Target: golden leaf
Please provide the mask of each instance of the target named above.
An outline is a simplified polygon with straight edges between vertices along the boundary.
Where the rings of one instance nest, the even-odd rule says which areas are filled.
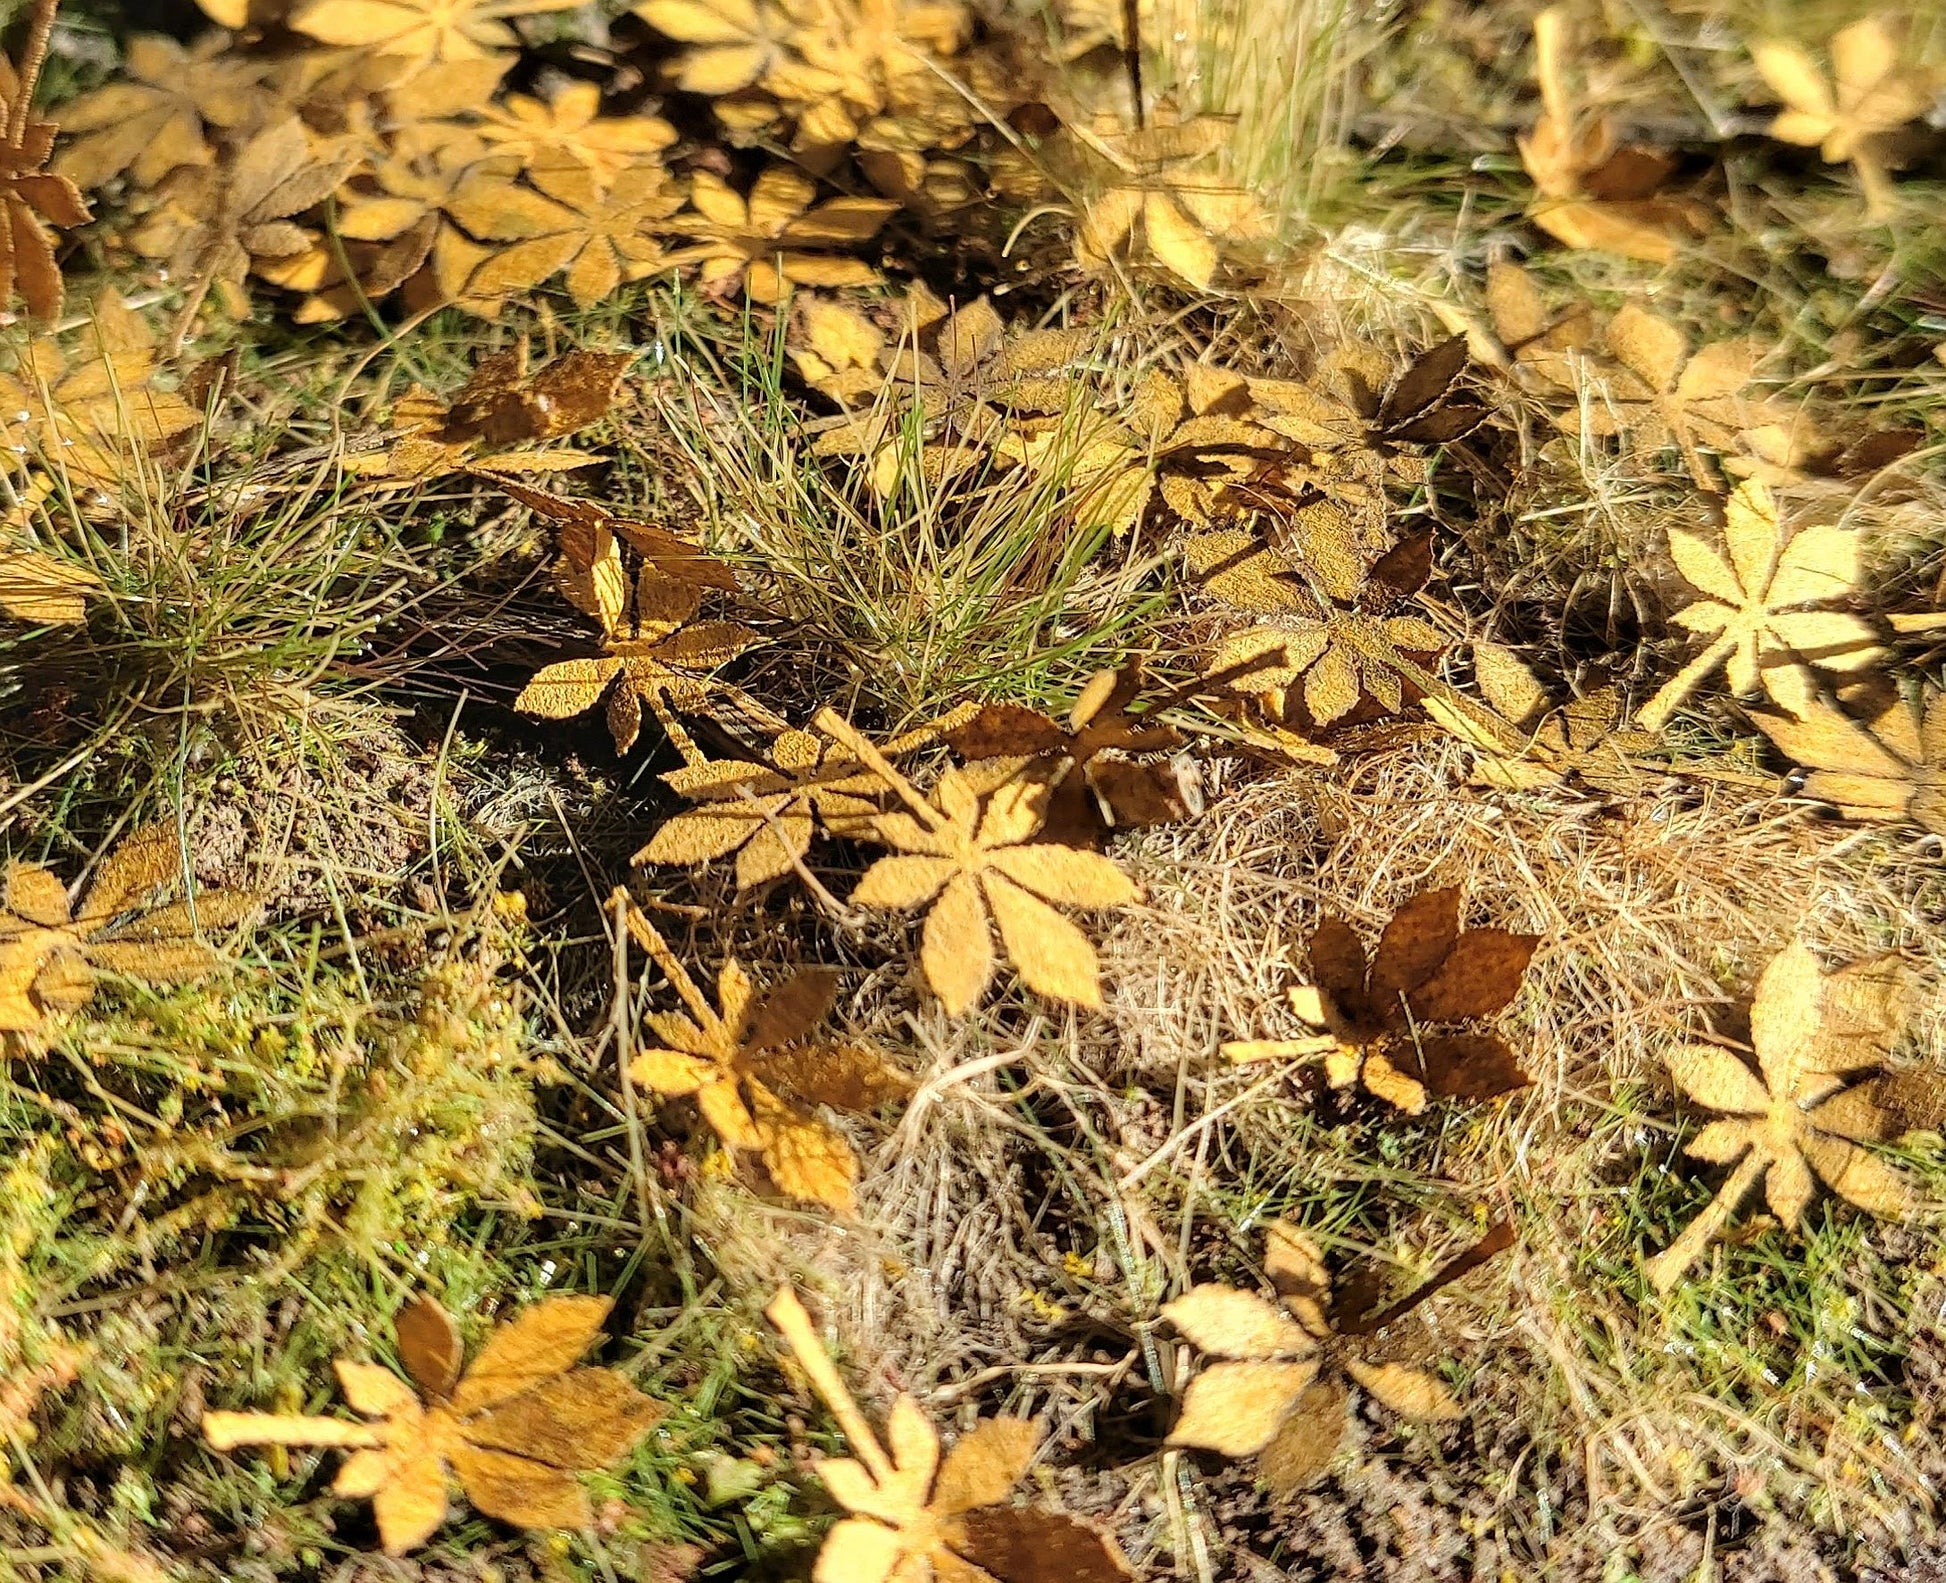
[[[819,828],[842,838],[855,839],[867,836],[885,786],[875,772],[807,732],[791,729],[772,742],[768,765],[737,761],[695,763],[664,774],[663,781],[682,795],[703,805],[667,820],[631,861],[694,867],[734,852],[739,890],[778,879],[799,865]],[[880,749],[892,757],[930,740],[932,732],[919,732]]]
[[[648,1024],[664,1045],[642,1052],[629,1067],[632,1080],[660,1096],[694,1098],[700,1112],[728,1148],[756,1153],[781,1191],[843,1213],[851,1212],[858,1161],[846,1141],[793,1098],[863,1109],[874,1108],[907,1092],[906,1082],[883,1058],[854,1044],[831,1046],[810,1041],[836,996],[836,975],[821,969],[803,969],[761,999],[744,970],[732,957],[720,968],[714,1007],[624,889],[611,898],[631,937],[660,967],[686,1006],[687,1013],[652,1013]]]
[[[882,360],[886,342],[883,332],[859,311],[843,303],[806,294],[797,301],[793,318],[794,337],[789,348],[800,375],[811,387],[845,405],[877,392],[883,382]]]
[[[686,215],[677,223],[683,232],[699,239],[683,258],[699,261],[703,289],[721,297],[743,286],[755,302],[780,303],[795,285],[826,287],[866,285],[878,280],[877,272],[862,261],[836,255],[830,250],[868,242],[898,206],[889,200],[842,196],[816,201],[817,183],[801,171],[774,165],[759,175],[746,198],[711,171],[698,171],[689,193],[695,216]]]
[[[312,246],[312,236],[291,219],[320,203],[333,192],[353,158],[348,151],[324,149],[296,116],[285,116],[256,133],[225,164],[179,168],[156,191],[157,204],[129,234],[129,245],[144,256],[162,261],[187,292],[179,321],[186,326],[212,288],[231,318],[247,317],[246,277],[262,261],[290,259]]]
[[[148,826],[128,836],[102,863],[93,881],[70,912],[63,888],[40,866],[16,861],[6,869],[4,900],[0,900],[0,1032],[30,1033],[40,1027],[49,1011],[73,1011],[92,998],[100,974],[118,974],[157,983],[177,982],[217,970],[221,959],[197,938],[199,931],[232,927],[258,908],[258,897],[226,890],[200,890],[192,901],[153,907],[157,893],[173,885],[179,873],[175,835],[163,826]]]
[[[1670,1292],[1761,1180],[1769,1206],[1786,1230],[1795,1230],[1814,1192],[1814,1176],[1848,1202],[1879,1216],[1901,1216],[1917,1201],[1908,1179],[1858,1145],[1893,1136],[1893,1120],[1874,1100],[1874,1079],[1851,1080],[1882,1063],[1912,1010],[1912,984],[1897,958],[1879,958],[1852,963],[1827,975],[1804,944],[1796,941],[1771,960],[1758,981],[1751,1010],[1751,1041],[1757,1068],[1715,1044],[1686,1044],[1666,1057],[1677,1091],[1694,1104],[1721,1113],[1685,1145],[1692,1157],[1736,1167],[1712,1199],[1673,1243],[1645,1265],[1650,1282],[1658,1292]]]
[[[66,142],[51,168],[84,189],[97,187],[125,171],[138,186],[154,187],[178,167],[209,164],[214,156],[206,137],[209,127],[238,131],[263,118],[271,99],[264,87],[265,63],[239,57],[222,36],[211,36],[187,47],[166,36],[142,33],[127,41],[121,72],[115,80],[62,106],[61,125]]]
[[[983,1420],[942,1457],[939,1437],[910,1396],[897,1396],[887,1420],[884,1446],[839,1376],[796,1292],[785,1287],[766,1309],[814,1388],[832,1410],[854,1456],[817,1463],[817,1472],[847,1516],[829,1531],[812,1573],[814,1583],[899,1583],[928,1577],[964,1583],[1129,1583],[1133,1576],[1112,1539],[1076,1519],[1037,1508],[1003,1504],[1032,1461],[1041,1433],[1027,1421],[1004,1418]]]
[[[644,114],[601,116],[601,91],[595,83],[571,82],[544,99],[520,93],[507,95],[503,101],[479,106],[474,113],[477,133],[491,155],[515,158],[517,169],[532,169],[564,159],[592,171],[602,182],[611,180],[630,167],[650,161],[677,141],[675,129],[660,117]]]
[[[1044,788],[1017,777],[982,795],[959,769],[943,775],[930,801],[923,799],[832,710],[821,711],[815,724],[877,768],[910,809],[873,819],[870,837],[895,851],[867,869],[850,898],[854,905],[900,912],[928,908],[919,958],[926,980],[950,1015],[970,1011],[989,986],[994,966],[991,930],[997,925],[1002,943],[1026,986],[1052,998],[1090,1007],[1100,1005],[1098,960],[1086,936],[1049,903],[1092,909],[1124,907],[1139,899],[1140,889],[1106,858],[1089,851],[1035,840],[1043,823]]]
[[[1731,494],[1725,509],[1725,555],[1689,530],[1671,529],[1668,542],[1678,571],[1701,596],[1674,616],[1675,623],[1710,640],[1635,716],[1638,728],[1657,733],[1701,681],[1722,665],[1733,693],[1747,695],[1761,688],[1786,711],[1800,715],[1816,703],[1818,686],[1812,666],[1847,674],[1866,669],[1884,656],[1874,630],[1858,616],[1809,607],[1853,594],[1862,574],[1858,533],[1821,523],[1792,532],[1781,519],[1776,501],[1767,486],[1748,479]]]
[[[1805,795],[1833,804],[1847,819],[1905,819],[1934,834],[1946,836],[1946,693],[1929,692],[1918,711],[1896,700],[1868,727],[1819,701],[1797,717],[1753,710],[1752,719],[1780,750],[1810,771],[1804,786]]]
[[[1294,588],[1285,613],[1219,641],[1204,674],[1230,691],[1263,698],[1272,717],[1320,727],[1336,724],[1367,698],[1382,711],[1396,713],[1410,700],[1440,687],[1421,662],[1446,646],[1443,634],[1422,617],[1391,612],[1416,594],[1431,570],[1431,539],[1425,531],[1381,557],[1348,600],[1333,595],[1302,561],[1285,561],[1312,589]],[[1251,578],[1253,593],[1261,579]]]
[[[716,98],[753,88],[785,57],[799,30],[796,18],[768,0],[643,0],[633,10],[661,34],[695,46],[678,60],[673,79],[683,90]]]
[[[569,294],[577,307],[590,307],[625,285],[651,276],[673,265],[658,239],[681,204],[681,194],[661,164],[646,162],[627,165],[609,175],[587,165],[564,163],[526,169],[527,186],[496,169],[475,169],[457,187],[447,212],[473,239],[492,246],[466,276],[456,301],[490,316],[508,294],[532,289],[562,271]]]
[[[0,610],[19,621],[56,624],[74,624],[85,620],[87,596],[103,591],[101,580],[88,568],[34,549],[0,546]]]
[[[1488,706],[1487,710],[1459,697],[1427,696],[1421,705],[1433,720],[1475,752],[1470,778],[1476,783],[1511,790],[1528,790],[1579,779],[1595,789],[1619,795],[1629,790],[1651,769],[1639,758],[1657,745],[1653,734],[1628,727],[1623,702],[1615,689],[1604,689],[1554,710],[1539,682],[1513,650],[1484,641],[1473,645],[1475,681]]]
[[[1171,822],[1190,812],[1179,796],[1171,798],[1158,773],[1168,767],[1132,763],[1124,756],[1169,753],[1183,745],[1182,733],[1156,719],[1163,700],[1141,715],[1129,713],[1146,685],[1139,661],[1115,670],[1103,670],[1089,679],[1063,722],[1019,704],[985,705],[966,712],[966,717],[941,735],[966,760],[1042,759],[1051,762],[1041,838],[1068,845],[1098,847],[1110,829]]]
[[[1072,125],[1068,130],[1122,177],[1086,203],[1076,234],[1076,257],[1084,267],[1100,269],[1139,233],[1155,261],[1198,291],[1212,287],[1226,248],[1270,239],[1271,219],[1253,194],[1201,166],[1220,149],[1232,123],[1213,115],[1173,120],[1165,106],[1143,128],[1095,130]]]
[[[1696,205],[1655,195],[1676,166],[1672,158],[1649,150],[1616,146],[1607,116],[1581,114],[1566,80],[1567,21],[1564,7],[1549,6],[1534,21],[1536,68],[1544,109],[1531,132],[1516,139],[1522,162],[1539,194],[1527,212],[1537,225],[1570,247],[1601,249],[1653,263],[1667,263],[1676,258],[1679,244],[1701,229]]]
[[[1760,73],[1785,106],[1769,126],[1771,135],[1789,143],[1817,147],[1825,163],[1851,162],[1858,174],[1873,218],[1884,218],[1891,209],[1891,185],[1886,167],[1888,137],[1925,112],[1935,89],[1934,73],[1898,66],[1900,25],[1891,13],[1873,14],[1836,32],[1828,44],[1834,73],[1828,78],[1814,57],[1799,44],[1773,39],[1754,44],[1751,53]]]
[[[513,1524],[534,1527],[586,1527],[594,1511],[574,1475],[612,1466],[661,1418],[666,1410],[613,1370],[573,1367],[598,1337],[612,1300],[585,1296],[551,1297],[533,1305],[496,1331],[469,1369],[459,1372],[460,1342],[454,1322],[437,1303],[422,1295],[401,1309],[395,1322],[401,1356],[418,1389],[377,1365],[340,1359],[336,1369],[348,1404],[376,1423],[362,1425],[328,1417],[232,1412],[204,1413],[203,1436],[218,1451],[251,1445],[351,1448],[332,1488],[337,1495],[371,1498],[385,1552],[399,1556],[428,1541],[447,1516],[449,1482],[456,1482],[478,1511]]]
[[[1168,1443],[1237,1458],[1261,1454],[1263,1475],[1283,1494],[1302,1487],[1329,1466],[1344,1433],[1349,1395],[1335,1378],[1321,1378],[1321,1371],[1348,1376],[1383,1406],[1402,1417],[1434,1422],[1458,1416],[1458,1402],[1436,1374],[1394,1355],[1411,1347],[1387,1330],[1441,1288],[1511,1244],[1511,1228],[1500,1225],[1383,1314],[1333,1316],[1332,1278],[1311,1240],[1297,1228],[1276,1221],[1266,1228],[1266,1268],[1280,1302],[1218,1283],[1196,1286],[1164,1307],[1161,1313],[1199,1350],[1221,1360],[1203,1367],[1190,1382]]]
[[[467,60],[519,45],[520,38],[507,19],[572,9],[579,0],[310,0],[292,13],[289,26],[323,43],[371,50],[376,54],[423,62]]]
[[[196,425],[201,414],[179,394],[154,388],[159,368],[155,339],[144,320],[111,291],[97,299],[72,351],[53,335],[41,335],[26,343],[12,372],[0,373],[0,442],[17,455],[65,475],[72,483],[105,491],[118,484],[133,464],[179,438]],[[44,491],[29,488],[22,493],[37,496]]]

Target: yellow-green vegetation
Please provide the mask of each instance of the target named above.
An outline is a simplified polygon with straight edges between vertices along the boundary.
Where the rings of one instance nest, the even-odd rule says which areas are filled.
[[[160,8],[21,0],[0,46],[0,1136],[0,1574],[32,1583],[424,1579],[1025,1583],[1924,1578],[1946,1557],[1932,1504],[1946,1469],[1945,924],[1946,14],[1807,0],[1367,8],[1332,0],[220,0]]]

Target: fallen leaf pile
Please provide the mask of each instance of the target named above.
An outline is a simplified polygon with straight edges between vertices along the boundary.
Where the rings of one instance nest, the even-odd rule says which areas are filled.
[[[1804,944],[1795,942],[1772,959],[1758,981],[1750,1014],[1750,1042],[1757,1069],[1729,1049],[1701,1042],[1682,1045],[1667,1055],[1671,1076],[1684,1099],[1718,1115],[1685,1143],[1685,1153],[1707,1163],[1734,1167],[1706,1208],[1645,1268],[1653,1288],[1666,1293],[1677,1284],[1761,1181],[1766,1204],[1785,1230],[1796,1230],[1821,1181],[1840,1198],[1877,1216],[1900,1217],[1917,1202],[1912,1183],[1861,1145],[1887,1140],[1902,1129],[1876,1102],[1874,1077],[1913,1011],[1913,986],[1902,963],[1891,957],[1855,962],[1826,975]]]
[[[952,1579],[957,1583],[1126,1583],[1134,1576],[1112,1538],[1075,1518],[1007,1500],[1034,1460],[1042,1432],[1026,1419],[990,1418],[968,1431],[943,1458],[938,1435],[910,1395],[898,1395],[888,1415],[883,1445],[837,1372],[796,1292],[785,1287],[766,1310],[813,1389],[832,1411],[853,1456],[820,1460],[814,1470],[847,1515],[828,1532],[813,1569],[813,1583],[896,1583],[927,1578]]]
[[[1337,1376],[1343,1374],[1394,1415],[1421,1423],[1460,1418],[1463,1406],[1431,1367],[1432,1339],[1412,1311],[1433,1293],[1511,1244],[1511,1229],[1503,1224],[1410,1295],[1381,1312],[1348,1312],[1341,1299],[1334,1307],[1333,1281],[1315,1241],[1298,1228],[1277,1220],[1265,1228],[1264,1272],[1279,1301],[1221,1283],[1198,1285],[1163,1307],[1162,1314],[1190,1344],[1220,1360],[1201,1368],[1190,1382],[1168,1443],[1234,1458],[1257,1456],[1259,1474],[1275,1493],[1289,1494],[1316,1480],[1332,1463],[1347,1431],[1350,1392]]]
[[[1495,1033],[1440,1030],[1441,1025],[1484,1022],[1500,1015],[1515,999],[1540,938],[1493,928],[1461,929],[1461,892],[1450,888],[1422,891],[1396,910],[1370,955],[1344,919],[1327,915],[1310,937],[1308,952],[1313,984],[1293,992],[1293,1005],[1302,1019],[1325,1031],[1296,1041],[1237,1041],[1224,1047],[1232,1061],[1322,1055],[1329,1085],[1342,1089],[1356,1084],[1401,1110],[1416,1114],[1435,1098],[1484,1100],[1524,1087],[1530,1081],[1506,1041]]]
[[[1199,1173],[1249,1156],[1241,1110],[1263,1088],[1345,1142],[1343,1236],[1392,1238],[1388,1182],[1503,1118],[1558,1130],[1563,1087],[1624,1081],[1574,1047],[1514,1033],[1615,960],[1588,913],[1508,898],[1505,913],[1562,918],[1525,999],[1542,936],[1473,926],[1458,886],[1410,893],[1372,942],[1346,917],[1465,857],[1381,849],[1411,754],[1470,841],[1548,829],[1510,861],[1563,873],[1599,841],[1647,875],[1722,786],[1808,802],[1902,829],[1831,834],[1832,867],[1946,838],[1946,704],[1931,608],[1938,308],[1913,250],[1941,78],[1912,25],[1885,12],[1840,27],[1820,52],[1768,37],[1654,52],[1647,22],[1605,50],[1550,5],[1532,19],[1537,104],[1458,153],[1416,122],[1374,144],[1350,104],[1300,105],[1340,42],[1306,39],[1287,130],[1316,111],[1397,212],[1275,214],[1274,182],[1246,182],[1218,57],[1254,47],[1255,9],[1223,6],[1204,37],[1139,0],[1056,0],[1035,23],[959,0],[199,0],[218,33],[89,34],[74,98],[35,110],[55,7],[35,0],[0,79],[0,307],[25,306],[0,349],[0,605],[28,722],[3,809],[42,850],[116,824],[99,737],[48,775],[92,701],[56,672],[142,663],[120,623],[189,634],[265,584],[313,575],[279,535],[303,474],[331,568],[295,639],[331,632],[355,562],[384,565],[388,666],[288,673],[277,641],[258,644],[282,706],[354,681],[418,703],[420,643],[479,663],[503,732],[554,781],[586,783],[571,854],[598,895],[631,845],[632,878],[605,902],[615,994],[546,1136],[564,1171],[606,1171],[690,1236],[689,1183],[736,1178],[785,1207],[733,1196],[745,1270],[831,1257],[904,1277],[896,1216],[874,1225],[873,1160],[924,1161],[922,1123],[963,1102],[1007,1119],[1056,1085],[1039,1064],[1042,1034],[1140,1045],[1147,985],[1114,962],[1167,963],[1168,875],[1218,886],[1175,824],[1288,811],[1260,840],[1314,926],[1277,1033],[1172,1053],[1176,1112],[1103,1186],[1124,1193],[1194,1140]],[[752,1479],[818,1476],[835,1507],[815,1583],[1126,1583],[1135,1573],[1105,1530],[1048,1508],[1041,1427],[973,1403],[1045,1400],[1037,1371],[1181,1398],[1161,1468],[1117,1488],[1177,1566],[1210,1575],[1184,1450],[1250,1458],[1278,1496],[1307,1488],[1344,1456],[1357,1400],[1411,1423],[1461,1418],[1422,1305],[1516,1240],[1482,1213],[1478,1241],[1402,1297],[1372,1268],[1334,1276],[1311,1233],[1267,1224],[1263,1290],[1211,1281],[1125,1320],[1128,1358],[993,1356],[869,1423],[790,1287],[766,1311],[850,1452],[824,1459],[788,1402],[758,1403],[792,1445]],[[460,1494],[485,1519],[594,1536],[545,1560],[568,1570],[719,1505],[709,1402],[635,1454],[666,1411],[617,1371],[580,1365],[611,1317],[609,1298],[545,1297],[494,1328],[469,1367],[454,1316],[420,1295],[393,1322],[399,1369],[340,1357],[345,1415],[204,1412],[209,1448],[272,1447],[271,1473],[230,1516],[273,1530],[289,1449],[343,1450],[329,1493],[369,1501],[390,1556],[429,1544]],[[309,1257],[210,1199],[151,1237],[143,1173],[220,1174],[182,1149],[162,1084],[78,1013],[114,978],[169,985],[225,966],[212,940],[264,901],[194,885],[177,832],[141,826],[74,887],[24,859],[0,874],[0,1035],[22,1054],[59,1048],[61,1083],[15,1093],[103,1183],[71,1188],[77,1220],[112,1202],[150,1295],[175,1289],[165,1237],[221,1237],[288,1281]],[[1712,1115],[1682,1145],[1724,1180],[1644,1275],[1670,1294],[1756,1195],[1795,1233],[1818,1192],[1903,1219],[1923,1188],[1873,1149],[1946,1119],[1935,1067],[1890,1069],[1917,987],[1890,957],[1825,971],[1801,942],[1763,969],[1747,1024],[1668,1051],[1677,1098]],[[105,728],[225,778],[243,737],[214,699]],[[627,1284],[632,1305],[670,1300],[635,1248],[564,1230],[539,1280]],[[339,1149],[339,1065],[366,1099],[434,1076],[332,1053],[330,1103],[303,1122]],[[468,1251],[447,1226],[425,1245],[366,1238],[376,1286]],[[271,1121],[191,1055],[181,1066],[251,1149]],[[248,1080],[280,1081],[317,1052],[253,1018]],[[1183,1222],[1178,1262],[1223,1242],[1230,1180]],[[1225,927],[1207,953],[1282,962],[1297,942]],[[1692,705],[1743,740],[1713,763],[1674,722]],[[540,1194],[465,1205],[630,1229]],[[1455,197],[1434,245],[1412,209],[1450,166]],[[1584,577],[1619,591],[1602,638],[1579,621]],[[1081,1061],[1059,1078],[1078,1121],[1105,1097]],[[142,557],[161,544],[195,574],[158,596]],[[1826,813],[1796,806],[1774,824],[1805,852]],[[864,1027],[909,1026],[924,1060],[855,1037]],[[599,998],[564,973],[558,1035]],[[1854,170],[1875,236],[1816,160]],[[900,1134],[864,1156],[852,1140],[902,1104]],[[0,1288],[42,1270],[0,1234]],[[621,1496],[596,1506],[582,1478],[630,1465]],[[949,655],[906,669],[900,622]],[[705,975],[651,920],[687,919]],[[963,1403],[951,1449],[919,1403]],[[1707,55],[1734,61],[1729,95],[1702,91]],[[901,697],[871,667],[946,680]],[[1544,1077],[1547,1103],[1488,1108]],[[1235,787],[1292,774],[1283,803]],[[303,1173],[251,1164],[279,1192]],[[811,1233],[782,1248],[766,1215]]]
[[[470,1364],[462,1369],[463,1344],[454,1320],[431,1298],[419,1295],[399,1311],[394,1326],[406,1380],[379,1364],[340,1359],[335,1368],[347,1403],[374,1423],[298,1415],[213,1411],[203,1414],[203,1436],[221,1452],[248,1445],[336,1448],[350,1451],[330,1488],[338,1496],[371,1499],[385,1551],[397,1557],[426,1543],[444,1522],[455,1482],[477,1511],[529,1528],[585,1528],[593,1522],[592,1506],[576,1474],[605,1469],[621,1459],[666,1411],[612,1369],[574,1366],[598,1339],[612,1304],[606,1297],[552,1297],[530,1306],[496,1331]]]
[[[815,1043],[810,1037],[835,1003],[836,974],[822,969],[802,969],[761,999],[745,970],[732,958],[720,968],[715,1008],[624,890],[613,899],[631,938],[659,965],[688,1011],[650,1013],[648,1025],[665,1046],[639,1053],[628,1068],[631,1080],[659,1096],[692,1099],[726,1148],[757,1154],[779,1191],[844,1213],[852,1209],[858,1163],[849,1143],[808,1108],[819,1104],[851,1112],[873,1109],[905,1095],[910,1085],[878,1053],[856,1043]]]
[[[258,898],[238,891],[199,890],[188,900],[154,906],[156,896],[180,881],[178,848],[172,831],[153,825],[129,835],[100,865],[77,901],[50,869],[17,860],[6,868],[0,904],[0,1033],[30,1033],[40,1029],[50,1013],[72,1012],[90,1001],[102,975],[120,975],[158,984],[178,982],[216,971],[222,959],[198,934],[232,927],[258,908]]]

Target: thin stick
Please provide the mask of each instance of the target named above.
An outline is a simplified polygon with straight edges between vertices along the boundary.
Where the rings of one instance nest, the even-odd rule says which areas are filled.
[[[784,1337],[818,1395],[823,1399],[837,1421],[853,1453],[881,1485],[895,1475],[896,1470],[832,1362],[794,1289],[785,1285],[766,1308],[766,1316]]]

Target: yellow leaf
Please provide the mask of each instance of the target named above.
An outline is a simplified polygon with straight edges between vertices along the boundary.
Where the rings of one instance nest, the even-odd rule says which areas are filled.
[[[1315,1341],[1309,1333],[1272,1304],[1257,1295],[1222,1285],[1198,1286],[1163,1307],[1161,1313],[1199,1349],[1228,1358],[1265,1361],[1282,1356],[1299,1358],[1315,1351]]]
[[[20,621],[74,624],[85,620],[87,596],[104,591],[100,579],[88,569],[32,549],[0,548],[0,610]]]
[[[495,1333],[469,1370],[460,1373],[457,1334],[445,1312],[422,1296],[400,1311],[400,1346],[424,1394],[376,1365],[340,1359],[337,1369],[348,1403],[379,1423],[364,1426],[327,1418],[212,1412],[203,1417],[204,1438],[219,1451],[252,1445],[362,1448],[344,1463],[334,1488],[340,1495],[371,1498],[386,1552],[399,1555],[429,1539],[446,1516],[449,1471],[481,1512],[527,1526],[585,1525],[592,1514],[573,1473],[602,1469],[621,1457],[660,1417],[664,1409],[606,1369],[575,1369],[574,1364],[596,1339],[611,1304],[604,1298],[556,1296],[531,1306]]]
[[[1904,975],[1877,961],[1855,963],[1826,976],[1800,941],[1773,957],[1758,982],[1751,1011],[1751,1036],[1759,1070],[1754,1072],[1727,1052],[1702,1045],[1679,1046],[1667,1058],[1678,1087],[1692,1102],[1748,1120],[1736,1127],[1713,1123],[1691,1144],[1691,1153],[1716,1163],[1738,1162],[1717,1193],[1669,1248],[1648,1261],[1647,1272],[1655,1290],[1670,1291],[1762,1179],[1767,1199],[1787,1229],[1793,1228],[1813,1193],[1813,1171],[1839,1194],[1870,1213],[1900,1217],[1915,1201],[1909,1182],[1850,1141],[1893,1135],[1892,1117],[1879,1106],[1870,1079],[1847,1086],[1848,1075],[1880,1064],[1913,1008]]]
[[[1317,1361],[1299,1362],[1234,1361],[1217,1363],[1203,1370],[1191,1381],[1168,1443],[1213,1451],[1228,1457],[1251,1456],[1264,1449],[1318,1372]]]

